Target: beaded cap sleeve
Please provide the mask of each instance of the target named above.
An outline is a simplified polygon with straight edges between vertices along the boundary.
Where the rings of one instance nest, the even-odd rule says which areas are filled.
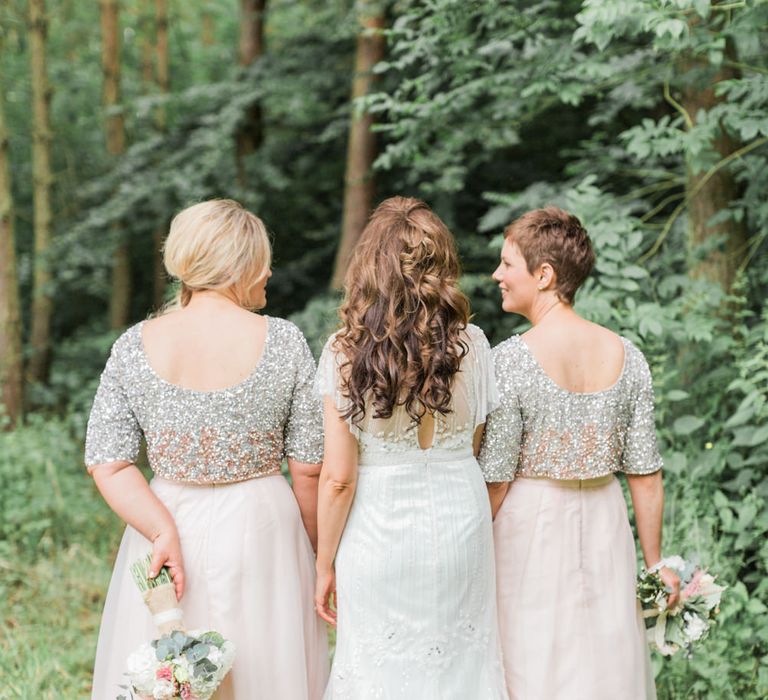
[[[493,355],[502,406],[489,417],[478,461],[488,482],[511,481],[517,476],[547,477],[557,479],[587,479],[622,471],[629,474],[651,474],[662,467],[655,431],[652,379],[648,365],[642,353],[626,338],[621,338],[624,348],[624,365],[615,384],[603,391],[583,393],[571,392],[559,386],[547,375],[519,336],[514,336],[493,349]]]
[[[465,332],[464,340],[468,348],[468,353],[462,360],[460,371],[455,375],[452,387],[451,413],[444,416],[438,413],[435,417],[435,432],[432,447],[443,449],[471,448],[474,429],[485,422],[488,414],[498,406],[498,394],[489,344],[482,330],[469,323]],[[361,454],[403,452],[418,449],[418,425],[412,422],[403,406],[397,406],[389,419],[374,418],[369,409],[359,422],[347,421],[351,432],[358,440]],[[325,344],[319,363],[315,385],[318,395],[331,397],[337,409],[343,414],[351,404],[342,391],[340,374],[343,370],[344,358],[333,349],[334,335]]]
[[[322,460],[322,411],[312,386],[315,364],[304,336],[294,324],[280,318],[266,317],[268,325],[261,359],[246,379],[230,388],[212,391],[191,390],[169,383],[157,375],[149,363],[141,339],[142,322],[128,329],[115,343],[100,382],[88,423],[85,457],[87,466],[118,460],[136,461],[142,435],[146,439],[148,460],[156,475],[172,480],[195,483],[226,483],[280,473],[281,463],[285,456],[304,462],[317,463]]]

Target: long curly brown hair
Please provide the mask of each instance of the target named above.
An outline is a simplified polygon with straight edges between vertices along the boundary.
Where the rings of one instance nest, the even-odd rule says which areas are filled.
[[[461,337],[469,319],[469,301],[457,286],[460,267],[454,239],[447,227],[424,202],[413,198],[393,197],[381,203],[373,213],[356,247],[346,274],[344,300],[339,312],[342,326],[335,339],[334,348],[341,356],[341,390],[351,403],[343,417],[359,423],[366,413],[366,403],[373,408],[372,418],[390,418],[396,406],[402,405],[415,424],[427,413],[450,414],[451,382],[469,348]]]

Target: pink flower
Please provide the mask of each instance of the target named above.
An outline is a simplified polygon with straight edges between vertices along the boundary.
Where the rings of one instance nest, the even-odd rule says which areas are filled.
[[[172,682],[173,678],[172,669],[167,666],[165,667],[160,667],[156,672],[156,680],[164,680]]]
[[[186,682],[180,685],[180,696],[182,700],[191,700],[193,699],[190,683]]]
[[[697,569],[692,578],[682,591],[680,596],[682,601],[686,600],[698,594],[701,586],[701,580],[705,572],[701,569]]]

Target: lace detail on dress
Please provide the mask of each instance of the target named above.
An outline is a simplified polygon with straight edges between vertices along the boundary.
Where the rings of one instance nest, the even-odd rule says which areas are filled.
[[[393,689],[400,688],[403,697],[409,697],[408,690],[414,681],[426,678],[438,678],[448,672],[457,660],[469,654],[484,656],[495,646],[496,634],[492,635],[485,624],[481,625],[474,619],[464,616],[454,624],[444,629],[442,634],[437,635],[432,631],[415,627],[404,629],[393,626],[384,627],[362,636],[344,653],[346,663],[334,663],[331,673],[335,700],[360,700],[359,687],[368,685],[366,698],[391,697]],[[397,678],[388,675],[377,684],[369,686],[370,679],[363,669],[371,666],[378,668],[390,665],[394,661],[401,672]],[[500,670],[501,666],[498,662],[494,667]]]

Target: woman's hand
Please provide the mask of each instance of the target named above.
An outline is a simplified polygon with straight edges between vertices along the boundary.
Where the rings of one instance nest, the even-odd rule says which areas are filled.
[[[667,608],[672,609],[676,606],[679,601],[680,589],[680,578],[672,569],[665,567],[661,567],[658,572],[660,578],[666,587],[670,591],[668,595]]]
[[[316,580],[315,603],[317,614],[324,620],[336,628],[337,611],[331,608],[331,601],[336,609],[336,588],[335,571],[331,569],[324,571],[318,571]]]
[[[177,532],[162,532],[154,539],[149,574],[150,578],[155,578],[163,566],[167,567],[175,587],[177,600],[181,600],[184,590],[185,578],[180,541]]]
[[[185,581],[180,542],[174,520],[164,504],[150,488],[144,476],[134,463],[123,461],[117,461],[93,466],[89,468],[98,489],[108,504],[116,514],[153,544],[152,558],[150,564],[150,573],[154,579],[163,564],[167,567],[173,580],[177,599],[182,599]]]

